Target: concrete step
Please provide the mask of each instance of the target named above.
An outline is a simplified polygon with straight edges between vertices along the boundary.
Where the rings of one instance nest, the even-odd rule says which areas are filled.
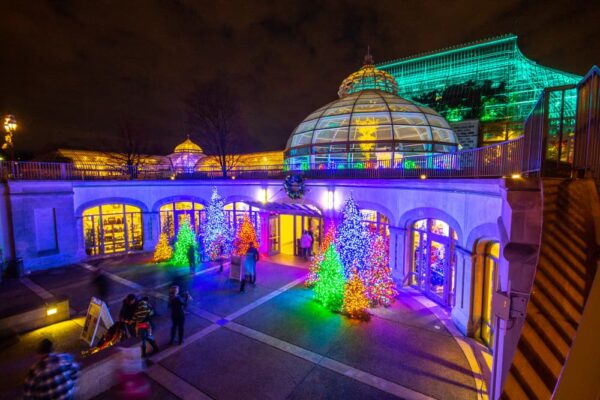
[[[542,243],[547,242],[557,248],[563,247],[566,251],[570,253],[575,257],[583,264],[585,264],[587,257],[586,250],[587,252],[587,246],[582,246],[578,245],[578,242],[573,241],[568,238],[561,238],[556,232],[556,230],[548,229],[544,231],[542,238]]]
[[[568,238],[569,240],[574,242],[578,246],[582,248],[587,248],[587,244],[584,238],[586,234],[584,227],[570,226],[563,224],[558,224],[553,227],[554,232],[560,237]]]
[[[505,383],[501,397],[502,400],[517,400],[528,399],[529,395],[524,389],[514,375],[513,376],[512,370],[510,370],[506,379],[506,383]]]
[[[521,339],[519,344],[524,354],[532,365],[536,366],[536,371],[549,390],[553,391],[559,376],[562,368],[562,363],[556,357],[543,339],[526,321],[523,328]]]
[[[577,323],[571,319],[564,316],[561,310],[560,310],[551,302],[548,299],[543,291],[539,290],[534,286],[532,293],[531,301],[535,304],[539,311],[545,315],[547,319],[565,340],[569,340],[570,343],[575,334],[575,330]]]
[[[564,250],[559,247],[554,247],[550,242],[546,242],[542,244],[541,253],[556,263],[560,263],[560,265],[565,265],[566,268],[573,269],[579,276],[586,277],[586,266],[578,258],[573,256],[570,252]]]
[[[558,322],[563,321],[572,328],[568,332],[570,338],[574,335],[580,319],[580,315],[575,311],[571,309],[570,312],[562,306],[561,302],[556,300],[553,293],[548,291],[548,289],[538,284],[537,279],[534,283],[532,297],[536,296],[538,300],[536,304],[540,310],[546,314],[550,318],[552,318]]]
[[[581,313],[585,304],[585,299],[584,294],[585,290],[585,286],[577,286],[573,284],[571,280],[566,277],[566,275],[553,264],[545,261],[545,259],[541,259],[538,265],[538,272],[543,275],[551,284],[560,293]],[[540,278],[544,278],[541,275]]]
[[[518,383],[527,394],[527,399],[550,399],[551,393],[546,386],[546,385],[537,372],[537,366],[531,364],[522,352],[520,348],[517,347],[511,368],[511,371]]]
[[[546,315],[538,309],[534,302],[530,302],[528,309],[528,316],[527,321],[544,341],[555,356],[561,363],[564,363],[570,348],[571,338],[554,327]]]

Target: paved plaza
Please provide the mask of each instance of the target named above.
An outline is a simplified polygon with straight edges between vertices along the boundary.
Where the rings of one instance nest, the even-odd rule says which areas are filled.
[[[27,368],[35,360],[34,347],[43,336],[55,340],[59,351],[73,352],[86,369],[118,354],[118,349],[110,349],[84,359],[78,354],[85,348],[79,338],[89,297],[94,294],[93,271],[100,265],[111,280],[108,302],[113,318],[118,315],[121,300],[130,292],[149,295],[156,308],[156,338],[162,351],[153,356],[145,371],[152,388],[152,399],[243,399],[394,398],[425,399],[475,399],[485,397],[482,373],[474,355],[482,346],[456,332],[445,311],[411,290],[403,290],[392,307],[371,310],[370,321],[356,321],[324,309],[312,299],[312,291],[302,286],[308,269],[303,263],[282,258],[259,261],[256,286],[249,285],[245,294],[239,294],[239,283],[228,279],[228,264],[221,273],[218,264],[203,265],[192,278],[185,272],[178,279],[193,298],[188,310],[184,345],[168,347],[170,323],[166,302],[169,283],[178,278],[167,267],[150,263],[150,255],[136,254],[30,274],[25,280],[1,282],[2,312],[8,312],[9,307],[25,307],[32,298],[66,295],[70,300],[71,320],[2,341],[0,345],[0,370],[4,379],[0,380],[0,399],[18,398]],[[114,388],[98,395],[96,399],[111,399],[117,396]],[[138,349],[138,341],[132,337],[120,345]]]

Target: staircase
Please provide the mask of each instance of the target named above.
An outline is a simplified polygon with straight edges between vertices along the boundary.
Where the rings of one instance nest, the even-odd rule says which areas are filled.
[[[543,228],[540,255],[524,325],[514,358],[506,380],[501,398],[506,399],[550,399],[555,388],[566,360],[581,318],[595,270],[596,251],[594,225],[591,217],[592,205],[598,204],[598,196],[592,180],[570,180],[544,178],[543,183]]]

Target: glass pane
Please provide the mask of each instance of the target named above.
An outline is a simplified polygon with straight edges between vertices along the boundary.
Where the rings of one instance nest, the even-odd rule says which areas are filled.
[[[423,115],[424,114],[413,113],[409,113],[393,112],[391,113],[394,124],[403,125],[427,125],[427,121]]]
[[[98,215],[100,210],[98,206],[96,207],[92,207],[85,210],[84,210],[83,214],[84,216],[89,215]]]
[[[389,102],[388,105],[390,111],[405,112],[417,112],[419,111],[417,107],[413,105],[407,103],[393,102]]]
[[[342,141],[346,141],[348,137],[348,128],[341,128],[339,129],[333,129],[321,130],[315,131],[314,136],[313,143],[324,143]]]
[[[122,213],[123,211],[123,205],[121,204],[108,204],[106,205],[102,205],[102,214],[107,214]]]
[[[389,113],[363,113],[365,114],[353,115],[352,120],[352,125],[357,125],[361,126],[374,125],[390,124],[391,122]]]
[[[384,104],[380,102],[372,102],[374,103],[364,104],[357,104],[354,108],[354,112],[376,112],[387,111],[387,106]]]
[[[160,211],[172,211],[173,209],[173,203],[168,203],[160,207]]]
[[[433,141],[450,142],[455,142],[454,135],[453,131],[449,129],[445,129],[433,127],[432,130]]]
[[[443,221],[435,219],[433,219],[432,222],[430,231],[435,234],[449,237],[449,231],[450,229],[448,224]]]
[[[308,132],[299,134],[293,136],[292,139],[290,146],[294,147],[303,145],[310,144],[312,137],[312,131]]]
[[[343,117],[325,117],[320,119],[318,123],[316,128],[318,129],[331,128],[336,128],[344,126],[347,126],[349,123],[349,117],[345,116]]]
[[[437,116],[431,115],[427,115],[427,119],[429,120],[430,125],[437,127],[446,128],[450,128],[449,125],[444,118]]]
[[[430,131],[428,127],[418,127],[398,126],[394,126],[394,137],[396,140],[417,141],[431,141],[431,135]]]
[[[370,126],[351,126],[350,132],[349,141],[363,141],[392,140],[392,133],[391,126],[387,125],[381,126],[375,125]]]
[[[328,109],[324,112],[323,116],[339,115],[344,114],[348,114],[352,112],[353,107],[354,103],[352,102],[348,102],[344,104],[337,103],[336,106]]]
[[[129,205],[125,205],[125,211],[128,212],[139,212],[141,211],[139,207],[137,207]]]
[[[427,230],[427,220],[425,219],[417,221],[413,224],[414,229],[424,230]]]
[[[204,209],[204,205],[200,203],[194,203],[194,209],[197,210],[202,210]]]
[[[443,244],[433,240],[431,242],[429,265],[429,289],[431,293],[443,299],[444,297],[444,291],[446,282],[445,279],[445,273],[447,261],[446,246]]]
[[[315,120],[302,122],[297,128],[295,131],[295,133],[299,133],[307,131],[314,129],[315,126],[317,122],[316,118]]]

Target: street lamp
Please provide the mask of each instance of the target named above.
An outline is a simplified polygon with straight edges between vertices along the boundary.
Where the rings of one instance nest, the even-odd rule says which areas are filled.
[[[14,152],[13,135],[17,127],[17,121],[13,115],[9,114],[4,117],[4,128],[5,132],[4,143],[2,146],[3,151],[9,149],[10,161],[14,160]]]

